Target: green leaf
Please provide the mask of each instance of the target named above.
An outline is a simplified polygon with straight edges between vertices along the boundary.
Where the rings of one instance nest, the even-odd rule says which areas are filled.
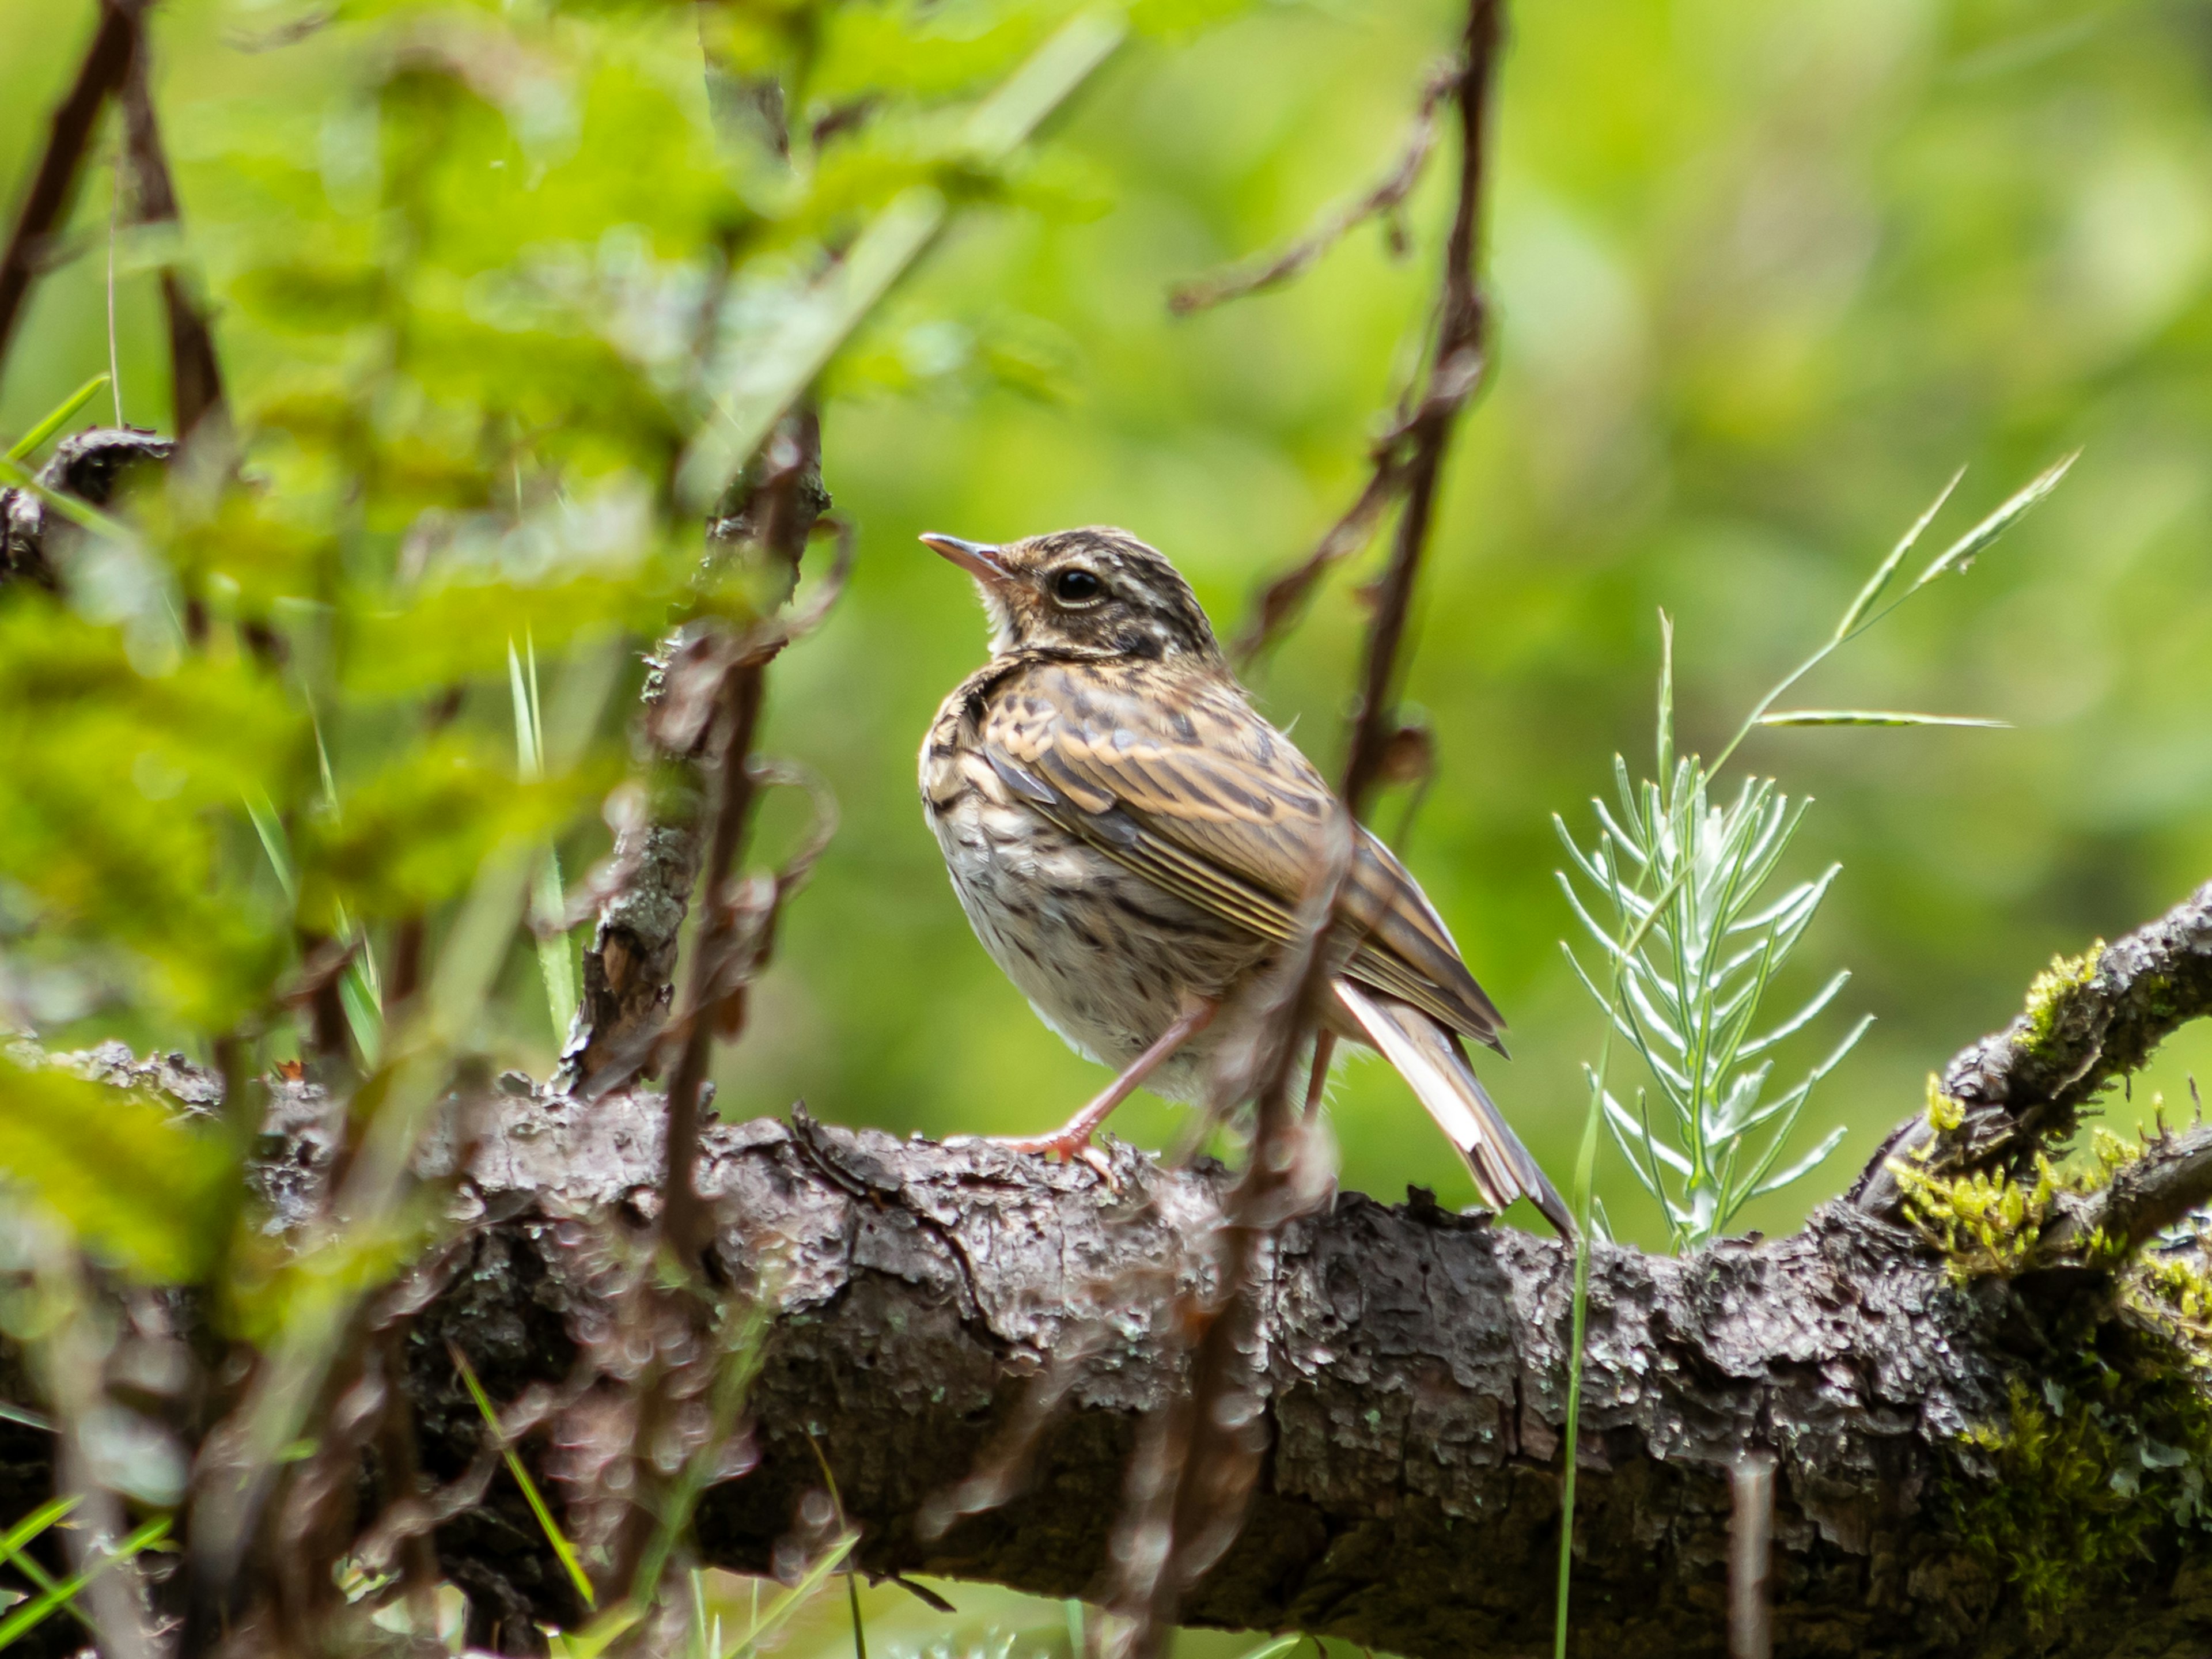
[[[100,1257],[143,1282],[177,1285],[195,1283],[215,1257],[229,1217],[238,1174],[228,1138],[143,1096],[77,1077],[51,1065],[27,1065],[0,1059],[0,1173],[44,1203]]]
[[[206,1031],[225,1030],[265,1000],[291,951],[288,910],[270,891],[236,881],[246,799],[289,798],[288,780],[305,754],[305,722],[275,677],[248,658],[199,653],[144,665],[126,629],[94,625],[34,590],[0,595],[0,872],[27,896],[38,926],[31,945],[48,956],[79,951],[100,981],[149,1011]]]
[[[360,785],[343,793],[337,811],[307,817],[295,840],[302,926],[337,938],[346,915],[359,923],[416,915],[457,896],[470,887],[484,860],[501,847],[537,844],[556,835],[578,811],[611,786],[613,778],[599,766],[533,783],[519,781],[512,766],[481,736],[450,732],[398,756]]]
[[[818,1592],[857,1545],[860,1534],[856,1531],[848,1531],[827,1543],[822,1553],[790,1589],[755,1620],[749,1631],[726,1659],[754,1655]]]
[[[681,498],[700,507],[718,499],[792,403],[811,384],[837,349],[945,225],[949,206],[939,190],[921,185],[902,193],[881,211],[831,270],[783,319],[759,350],[741,356],[735,375],[716,398],[714,415],[685,454],[678,479]],[[1001,161],[1110,54],[1127,32],[1123,21],[1107,12],[1085,12],[1069,21],[972,113],[963,130],[963,146],[977,163]]]
[[[660,582],[652,575],[588,574],[544,584],[514,582],[451,582],[427,591],[403,608],[384,609],[361,599],[346,620],[344,690],[363,698],[383,698],[435,693],[459,684],[502,675],[509,637],[520,631],[556,650],[579,636],[613,625],[637,634],[652,631],[663,618],[673,588]]]

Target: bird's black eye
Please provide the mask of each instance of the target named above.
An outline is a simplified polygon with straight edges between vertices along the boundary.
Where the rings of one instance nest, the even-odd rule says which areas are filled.
[[[1053,580],[1052,592],[1054,598],[1063,603],[1079,604],[1096,599],[1103,591],[1103,584],[1098,577],[1088,570],[1075,568],[1063,570]]]

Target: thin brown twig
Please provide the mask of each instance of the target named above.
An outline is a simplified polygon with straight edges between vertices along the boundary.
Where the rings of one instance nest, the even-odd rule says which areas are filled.
[[[1404,483],[1405,464],[1395,435],[1376,448],[1373,472],[1357,499],[1303,561],[1264,585],[1255,603],[1253,615],[1231,649],[1238,662],[1248,665],[1280,639],[1298,621],[1321,579],[1333,568],[1364,548]]]
[[[711,968],[737,923],[737,908],[722,891],[750,821],[757,787],[749,762],[764,694],[764,662],[745,659],[732,665],[724,675],[717,790],[712,816],[699,937],[695,945],[680,1056],[669,1086],[662,1238],[681,1261],[693,1262],[708,1243],[708,1217],[695,1185],[695,1167],[701,1122],[701,1099],[717,1025],[708,1015],[712,993]]]
[[[138,20],[143,6],[135,0],[102,0],[98,26],[71,88],[54,112],[47,143],[22,204],[4,254],[0,256],[0,365],[3,363],[31,285],[41,269],[46,241],[65,219],[86,150],[102,106],[123,83],[139,45]]]
[[[1363,690],[1347,761],[1346,797],[1362,817],[1394,724],[1390,714],[1407,615],[1429,531],[1437,475],[1460,413],[1480,387],[1487,370],[1487,309],[1479,284],[1480,217],[1486,167],[1487,106],[1500,38],[1499,0],[1472,0],[1462,55],[1449,73],[1433,79],[1422,106],[1425,118],[1449,95],[1461,111],[1462,151],[1454,221],[1448,242],[1428,369],[1419,399],[1401,410],[1371,448],[1371,474],[1352,505],[1302,561],[1261,586],[1252,617],[1233,649],[1239,661],[1249,662],[1263,653],[1294,626],[1327,572],[1364,547],[1390,506],[1406,501],[1391,563],[1376,589],[1374,617],[1363,659]]]
[[[1435,495],[1443,459],[1462,411],[1486,375],[1488,309],[1477,271],[1491,94],[1501,40],[1501,0],[1471,0],[1456,102],[1460,113],[1462,158],[1454,221],[1447,243],[1433,352],[1424,397],[1410,423],[1411,457],[1407,465],[1405,496],[1391,560],[1376,589],[1374,614],[1363,655],[1362,687],[1340,792],[1354,817],[1364,816],[1396,724],[1395,702],[1410,608],[1432,525]]]
[[[698,876],[707,826],[700,766],[719,699],[720,667],[737,656],[778,650],[816,627],[842,590],[854,552],[851,532],[843,527],[834,566],[809,602],[794,612],[773,615],[744,636],[691,624],[663,642],[647,683],[642,735],[659,761],[663,780],[649,811],[617,830],[614,863],[620,876],[599,894],[598,924],[583,958],[582,994],[562,1054],[558,1086],[591,1099],[622,1086],[650,1064],[661,1048],[678,959],[678,938]],[[799,556],[830,504],[819,478],[819,424],[811,410],[800,410],[786,421],[722,514],[708,524],[711,547],[767,546],[771,532],[791,585],[796,583]],[[772,453],[802,456],[797,474],[773,464]]]
[[[1363,547],[1391,502],[1404,496],[1392,558],[1374,592],[1372,617],[1363,648],[1360,695],[1353,717],[1340,793],[1355,820],[1364,820],[1376,788],[1389,780],[1395,757],[1411,749],[1427,763],[1433,746],[1399,719],[1395,706],[1408,617],[1431,526],[1437,477],[1460,413],[1480,387],[1487,372],[1487,308],[1477,271],[1491,93],[1502,35],[1500,0],[1470,0],[1462,54],[1451,73],[1433,78],[1421,106],[1425,119],[1449,94],[1460,110],[1462,147],[1454,220],[1448,240],[1430,365],[1419,400],[1400,416],[1373,449],[1373,472],[1353,504],[1305,559],[1262,587],[1252,620],[1235,648],[1241,661],[1259,656],[1296,622],[1327,571]],[[1329,1047],[1317,1042],[1308,1089],[1309,1111],[1325,1087]]]
[[[163,264],[161,279],[171,352],[174,437],[188,439],[204,417],[224,406],[224,390],[210,326],[187,286],[187,278],[173,262]],[[129,159],[133,177],[133,222],[148,225],[180,224],[181,216],[151,96],[149,49],[142,23],[121,91]]]
[[[1135,1461],[1115,1553],[1121,1566],[1115,1607],[1129,1622],[1119,1644],[1122,1659],[1155,1659],[1183,1594],[1222,1557],[1238,1531],[1265,1443],[1252,1395],[1257,1283],[1268,1242],[1314,1193],[1301,1194],[1302,1142],[1310,1143],[1310,1104],[1323,1086],[1328,1047],[1316,1039],[1304,1115],[1291,1112],[1289,1084],[1307,1032],[1317,1034],[1335,960],[1329,943],[1338,892],[1364,816],[1401,743],[1395,702],[1411,606],[1431,533],[1441,467],[1458,418],[1486,376],[1487,309],[1477,275],[1490,96],[1500,40],[1500,0],[1470,0],[1462,56],[1453,72],[1431,81],[1407,162],[1368,202],[1387,208],[1393,186],[1408,190],[1431,143],[1434,112],[1449,95],[1460,109],[1462,148],[1456,198],[1422,392],[1376,446],[1370,482],[1311,556],[1266,588],[1240,652],[1256,655],[1295,619],[1325,571],[1364,544],[1391,502],[1403,499],[1392,556],[1378,585],[1362,658],[1361,692],[1347,746],[1337,849],[1310,901],[1296,946],[1279,958],[1242,1050],[1225,1043],[1214,1095],[1218,1103],[1255,1102],[1252,1153],[1216,1232],[1214,1289],[1179,1297],[1172,1320],[1191,1353],[1191,1384],[1151,1419]],[[1250,278],[1220,283],[1217,299],[1291,278],[1360,216],[1364,204]],[[1178,309],[1192,309],[1200,296],[1186,289]]]
[[[1176,1298],[1169,1322],[1191,1357],[1190,1382],[1151,1418],[1133,1467],[1115,1555],[1121,1566],[1113,1610],[1129,1621],[1117,1641],[1118,1659],[1158,1659],[1183,1596],[1224,1554],[1240,1530],[1266,1445],[1257,1336],[1267,1249],[1285,1224],[1322,1201],[1333,1171],[1318,1167],[1316,1135],[1291,1105],[1290,1090],[1307,1034],[1316,1031],[1340,954],[1334,939],[1338,898],[1357,845],[1352,821],[1339,813],[1326,862],[1301,906],[1295,939],[1251,991],[1217,1059],[1211,1091],[1217,1109],[1249,1099],[1255,1104],[1250,1155],[1210,1240],[1216,1267],[1211,1280]]]
[[[1426,82],[1400,158],[1390,172],[1366,193],[1329,214],[1315,228],[1272,258],[1242,262],[1222,272],[1178,284],[1170,290],[1168,304],[1175,314],[1184,315],[1280,286],[1300,276],[1358,226],[1371,218],[1393,214],[1407,198],[1420,177],[1437,137],[1437,112],[1460,83],[1460,66],[1448,64],[1433,71]]]
[[[684,1262],[694,1262],[708,1241],[709,1223],[693,1178],[701,1118],[701,1098],[715,1036],[736,1036],[742,1027],[742,1004],[734,988],[717,982],[717,972],[743,937],[750,913],[729,880],[748,831],[762,777],[750,758],[764,695],[766,665],[798,634],[817,625],[841,588],[852,542],[845,536],[827,596],[757,633],[725,663],[717,699],[715,783],[703,878],[701,919],[682,1022],[680,1054],[670,1084],[662,1238]],[[750,528],[762,550],[787,563],[794,575],[819,509],[800,497],[818,474],[818,427],[810,421],[801,424],[799,438],[781,433],[770,446],[769,477],[755,498]]]

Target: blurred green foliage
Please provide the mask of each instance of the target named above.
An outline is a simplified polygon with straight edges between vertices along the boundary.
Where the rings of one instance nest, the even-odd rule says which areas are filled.
[[[886,4],[852,13],[639,4],[204,4],[159,14],[157,97],[187,202],[184,227],[115,233],[118,318],[142,307],[157,270],[178,264],[216,309],[231,422],[167,466],[128,474],[120,500],[47,538],[61,592],[17,580],[0,594],[0,1002],[52,1047],[103,1034],[226,1063],[241,1080],[301,1056],[311,1006],[335,985],[351,1027],[319,1079],[350,1096],[362,1148],[351,1234],[295,1267],[342,1301],[402,1265],[422,1231],[395,1185],[424,1113],[461,1054],[519,1050],[546,1070],[548,1000],[514,994],[527,944],[519,861],[602,833],[597,808],[620,778],[641,650],[670,626],[707,616],[750,621],[772,580],[737,562],[702,577],[703,520],[678,477],[761,344],[803,323],[834,347],[854,319],[822,303],[822,276],[890,203],[921,186],[945,201],[1020,199],[1029,129],[1096,64],[1097,50],[1044,84],[1012,73],[1068,25],[1066,3]],[[25,1178],[101,1254],[147,1277],[191,1279],[224,1266],[234,1324],[307,1352],[282,1273],[233,1239],[241,1134],[170,1128],[152,1105],[95,1113],[92,1084],[12,1066],[0,1079],[0,1169]],[[45,280],[8,392],[35,397],[50,343],[98,262],[77,258]],[[134,313],[118,398],[144,423],[172,424]],[[793,88],[787,155],[753,86],[765,75]],[[107,231],[112,155],[82,193],[81,222]],[[769,416],[807,389],[805,372],[753,380]],[[539,966],[549,988],[567,982],[574,941],[554,939]],[[54,95],[27,68],[13,89],[28,109]],[[531,660],[526,722],[515,719],[519,641]],[[992,143],[969,134],[977,109],[999,112]],[[103,1184],[94,1126],[118,1142]]]
[[[156,11],[157,94],[256,484],[181,478],[129,509],[143,538],[74,616],[23,595],[0,608],[0,865],[11,994],[52,1036],[193,1046],[244,1022],[272,1056],[296,1039],[278,996],[309,933],[357,923],[380,951],[404,916],[448,904],[497,845],[554,835],[571,872],[596,859],[629,680],[568,764],[526,788],[514,768],[504,678],[509,642],[528,635],[547,669],[547,703],[611,630],[641,642],[686,604],[744,613],[748,592],[690,586],[698,534],[672,482],[721,374],[802,308],[819,253],[917,182],[975,209],[868,322],[825,378],[825,478],[862,540],[854,583],[825,629],[772,672],[768,744],[827,775],[844,819],[718,1081],[726,1115],[787,1109],[933,1132],[1040,1128],[1098,1081],[1032,1018],[969,936],[914,799],[913,752],[936,702],[984,651],[966,584],[913,544],[922,528],[993,538],[1087,520],[1123,523],[1182,562],[1225,630],[1260,577],[1304,549],[1348,500],[1433,288],[1444,168],[1412,201],[1408,259],[1367,230],[1288,290],[1173,321],[1165,286],[1286,235],[1385,167],[1426,68],[1454,40],[1452,8],[1147,3],[1139,31],[1037,150],[984,168],[959,137],[965,112],[1067,15],[1064,7],[970,1],[726,9],[707,32],[728,62],[798,64],[810,91],[788,167],[716,139],[756,118],[740,96],[707,97],[690,7],[351,4],[302,35],[300,5],[179,0]],[[1784,877],[1844,867],[1797,957],[1804,993],[1842,964],[1877,1024],[1812,1115],[1849,1126],[1835,1180],[1923,1099],[1922,1074],[2008,1013],[2050,956],[2135,926],[2212,872],[2212,550],[2203,453],[2211,437],[2212,87],[2193,20],[2144,1],[1583,1],[1514,11],[1489,243],[1500,360],[1453,458],[1408,691],[1437,730],[1441,775],[1400,839],[1514,1030],[1492,1088],[1548,1166],[1568,1163],[1597,1026],[1562,963],[1551,811],[1583,832],[1616,750],[1641,752],[1662,603],[1676,615],[1682,748],[1694,750],[1813,644],[1911,516],[1961,462],[1973,468],[1934,534],[1948,538],[2057,452],[2086,448],[2065,489],[1984,562],[1802,690],[1820,706],[1972,708],[2013,732],[1771,731],[1744,757],[1820,800]],[[96,168],[0,384],[0,433],[21,434],[105,363],[106,172]],[[1370,566],[1356,565],[1252,680],[1273,715],[1333,768]],[[1347,1185],[1473,1194],[1400,1085],[1364,1064],[1336,1092]],[[0,21],[0,175],[21,179],[91,21],[90,8],[15,6]],[[125,235],[117,298],[124,408],[141,425],[168,424],[155,264],[173,246]],[[557,1046],[528,939],[518,929],[480,1040],[542,1075]],[[273,804],[300,866],[295,915],[244,813],[256,791]],[[1624,1234],[1662,1239],[1657,1211],[1613,1164],[1600,1189]],[[2180,1042],[2136,1100],[2212,1060],[2202,1035]],[[1144,1098],[1117,1127],[1166,1146],[1179,1116]],[[1802,1188],[1746,1212],[1750,1225],[1785,1226],[1815,1193]],[[799,803],[771,799],[765,850],[799,833]],[[262,625],[288,642],[281,672],[251,648]],[[716,320],[705,297],[735,268],[737,305]],[[186,600],[210,618],[204,644],[179,638]]]

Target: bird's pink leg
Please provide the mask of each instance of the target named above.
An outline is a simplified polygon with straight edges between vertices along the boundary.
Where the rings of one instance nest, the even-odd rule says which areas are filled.
[[[1018,1152],[1079,1156],[1089,1147],[1092,1137],[1111,1113],[1179,1048],[1210,1024],[1220,1007],[1218,1000],[1194,998],[1181,1014],[1100,1093],[1079,1109],[1060,1129],[1042,1137],[994,1139],[994,1143]]]

